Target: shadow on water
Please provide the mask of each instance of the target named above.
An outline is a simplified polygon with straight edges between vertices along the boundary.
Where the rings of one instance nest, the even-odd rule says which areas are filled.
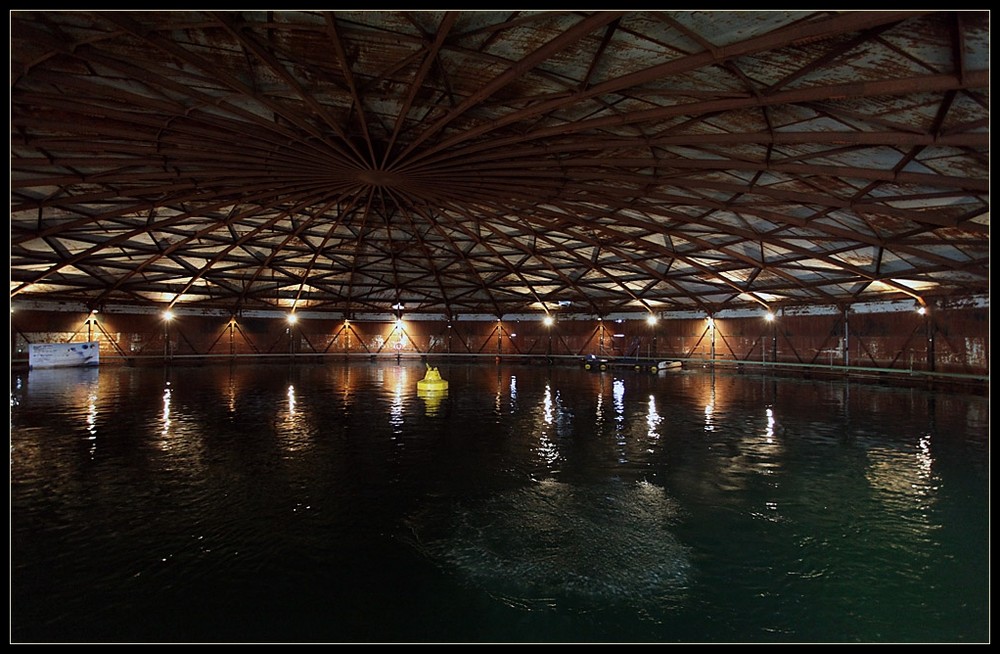
[[[448,574],[515,607],[585,613],[615,605],[642,611],[666,610],[683,602],[690,566],[686,549],[669,531],[671,523],[677,520],[678,507],[661,489],[647,482],[618,482],[582,487],[547,479],[524,488],[475,501],[428,504],[408,519],[415,547]]]

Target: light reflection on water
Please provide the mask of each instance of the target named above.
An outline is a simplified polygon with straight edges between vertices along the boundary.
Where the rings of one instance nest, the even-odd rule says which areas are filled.
[[[421,641],[801,642],[974,641],[985,638],[988,585],[988,398],[832,383],[699,373],[622,375],[559,367],[442,365],[450,392],[430,399],[415,393],[424,366],[373,364],[38,371],[11,376],[12,631],[14,640]]]

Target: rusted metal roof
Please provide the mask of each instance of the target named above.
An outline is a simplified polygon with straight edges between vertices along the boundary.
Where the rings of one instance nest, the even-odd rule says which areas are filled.
[[[499,315],[560,307],[601,315],[624,310],[705,310],[754,305],[848,304],[880,297],[934,297],[988,291],[989,250],[989,13],[980,11],[222,11],[15,11],[11,13],[11,298],[78,302],[95,307],[118,303],[232,310],[275,308],[350,313],[405,305],[408,310]]]

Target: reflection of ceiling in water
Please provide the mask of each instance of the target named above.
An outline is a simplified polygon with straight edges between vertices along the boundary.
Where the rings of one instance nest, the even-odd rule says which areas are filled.
[[[684,595],[690,566],[686,550],[668,528],[678,517],[678,507],[661,488],[647,482],[627,483],[621,482],[581,487],[550,480],[478,501],[429,507],[413,517],[411,525],[418,549],[442,568],[515,607],[591,610],[608,604],[665,605],[675,604]]]

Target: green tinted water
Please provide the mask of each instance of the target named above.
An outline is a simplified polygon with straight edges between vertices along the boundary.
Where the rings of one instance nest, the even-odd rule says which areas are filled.
[[[582,368],[484,364],[439,366],[450,387],[446,396],[422,396],[415,390],[423,365],[363,362],[316,365],[41,371],[11,375],[11,638],[18,642],[988,642],[988,397],[857,384],[688,371],[662,374],[585,372]]]

